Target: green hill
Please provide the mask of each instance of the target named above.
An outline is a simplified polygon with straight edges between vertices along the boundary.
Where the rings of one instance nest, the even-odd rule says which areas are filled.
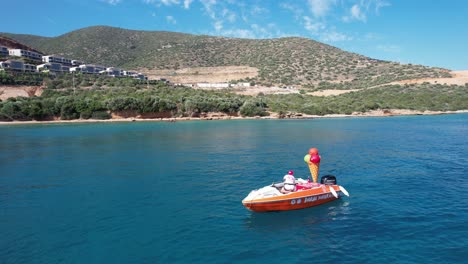
[[[403,65],[399,63],[377,60],[336,48],[310,39],[294,37],[273,39],[247,39],[216,37],[157,31],[141,31],[102,26],[95,26],[78,30],[56,37],[44,37],[28,35],[4,33],[0,34],[48,54],[54,54],[91,63],[141,70],[169,69],[174,70],[192,67],[249,66],[259,69],[258,76],[250,80],[260,84],[271,85],[300,85],[306,87],[323,87],[339,89],[362,88],[398,80],[433,77],[449,77],[448,71],[444,69],[415,65]]]

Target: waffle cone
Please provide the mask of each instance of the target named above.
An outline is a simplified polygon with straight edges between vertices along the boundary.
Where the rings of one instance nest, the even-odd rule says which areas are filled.
[[[315,164],[313,163],[308,163],[308,164],[310,171],[314,183],[317,183],[319,173],[319,169],[320,163]]]

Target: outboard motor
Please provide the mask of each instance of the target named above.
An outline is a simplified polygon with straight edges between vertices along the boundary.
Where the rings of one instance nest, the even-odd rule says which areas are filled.
[[[330,185],[336,185],[337,183],[336,177],[333,175],[325,175],[321,177],[321,184]]]

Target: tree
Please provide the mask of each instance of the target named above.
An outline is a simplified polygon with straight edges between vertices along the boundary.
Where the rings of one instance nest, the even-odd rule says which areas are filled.
[[[244,103],[240,109],[240,114],[244,116],[267,116],[268,114],[265,110],[266,104],[262,103],[264,102],[260,102],[253,100],[249,100]]]

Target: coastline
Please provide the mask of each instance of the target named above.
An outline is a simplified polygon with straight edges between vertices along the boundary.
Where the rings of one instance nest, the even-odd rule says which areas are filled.
[[[201,121],[224,120],[243,120],[266,119],[308,119],[331,118],[344,118],[367,117],[381,117],[404,116],[427,115],[436,115],[455,114],[468,113],[468,110],[446,111],[420,111],[396,109],[391,109],[389,110],[376,110],[363,113],[344,114],[316,115],[308,115],[299,113],[280,118],[277,113],[271,113],[270,116],[258,117],[260,116],[252,117],[246,117],[223,115],[211,115],[209,114],[205,117],[182,117],[160,118],[146,118],[134,117],[120,118],[122,117],[101,120],[97,119],[85,119],[63,120],[37,121],[0,121],[0,125],[42,124],[55,124],[78,123],[101,123],[124,122],[168,122],[191,121]]]

